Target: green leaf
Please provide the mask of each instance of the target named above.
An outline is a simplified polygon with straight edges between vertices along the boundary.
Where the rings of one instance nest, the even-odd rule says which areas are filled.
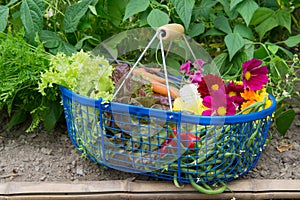
[[[289,73],[289,67],[283,59],[278,56],[277,56],[271,60],[270,63],[270,72],[271,76],[270,76],[273,81],[271,82],[275,82],[282,81],[282,77],[286,77],[284,76]]]
[[[206,1],[201,1],[200,5],[199,6],[195,6],[195,8],[193,10],[193,16],[196,18],[202,17],[206,19],[207,21],[209,20],[209,16],[211,12],[212,7],[216,5],[218,2],[215,0],[204,0]]]
[[[205,27],[204,23],[194,23],[196,24],[191,24],[191,29],[190,27],[189,35],[190,37],[194,37],[199,35],[203,33],[204,33],[205,29]]]
[[[3,32],[6,28],[8,20],[9,10],[10,9],[6,6],[4,6],[0,5],[0,32]]]
[[[47,132],[50,132],[54,127],[58,120],[62,114],[63,110],[62,105],[55,101],[46,101],[46,103],[44,103],[44,107],[45,105],[46,109],[42,110],[41,113],[42,120],[45,128]],[[43,98],[45,98],[44,96]]]
[[[278,115],[275,119],[276,128],[279,133],[284,136],[288,130],[292,123],[295,118],[295,111],[292,109],[285,111]]]
[[[245,54],[246,52],[247,58],[246,60],[249,60],[253,58],[254,56],[255,44],[251,41],[246,40],[246,43],[244,49]]]
[[[290,70],[288,65],[287,65],[286,61],[278,56],[275,57],[276,62],[276,66],[277,70],[279,73],[280,77],[284,77],[285,75],[289,73]]]
[[[21,18],[23,25],[24,25],[27,36],[30,40],[32,43],[34,40],[37,32],[38,32],[42,29],[43,25],[44,5],[44,1],[42,0],[23,0],[20,9]]]
[[[247,26],[249,26],[251,20],[255,12],[259,7],[257,3],[253,0],[245,0],[237,6],[237,10],[242,17],[245,21]]]
[[[148,0],[129,0],[129,1],[126,7],[125,14],[123,18],[123,22],[124,21],[130,17],[138,13],[146,10],[150,4],[150,1]]]
[[[233,31],[234,33],[238,33],[241,37],[246,38],[252,40],[254,40],[254,36],[252,32],[252,29],[248,27],[244,24],[236,24]]]
[[[224,40],[229,53],[230,61],[236,53],[241,49],[244,47],[245,43],[244,39],[238,34],[236,33],[231,33],[226,36]]]
[[[219,16],[221,17],[217,17],[214,22],[215,26],[215,28],[216,28],[228,34],[232,33],[232,30],[229,23],[227,18],[224,16]]]
[[[255,11],[255,12],[253,16],[250,24],[253,25],[257,25],[261,23],[271,17],[274,16],[275,12],[271,9],[263,7],[259,8]]]
[[[214,28],[210,29],[203,34],[203,37],[210,36],[221,36],[225,35],[224,32],[222,32]]]
[[[272,45],[267,45],[268,50],[274,55],[278,52],[279,47],[277,45],[271,44]]]
[[[267,57],[268,57],[268,53],[264,47],[262,46],[261,46],[254,51],[254,56],[252,56],[258,59],[262,59],[262,60]]]
[[[277,19],[278,25],[285,27],[291,34],[291,15],[289,11],[285,10],[278,10],[275,15],[276,19]]]
[[[227,15],[229,19],[233,20],[237,18],[238,13],[235,9],[231,10],[230,7],[230,1],[226,0],[218,0],[216,1],[223,5],[222,11],[223,10],[224,10],[226,15]]]
[[[168,15],[164,12],[158,9],[153,9],[149,14],[147,18],[147,23],[153,28],[157,28],[164,25],[169,23],[170,19]]]
[[[256,31],[259,35],[261,41],[262,39],[267,32],[278,26],[278,24],[274,17],[271,17],[267,19],[260,24],[255,28]]]
[[[45,48],[49,48],[49,49],[53,48],[57,48],[60,44],[62,41],[62,39],[54,32],[46,30],[42,30],[39,35],[40,40],[43,42]]]
[[[243,2],[243,0],[232,0],[230,3],[230,10],[233,10],[239,3]]]
[[[13,115],[8,123],[7,130],[8,128],[8,131],[13,127],[16,125],[17,125],[25,121],[27,118],[25,111],[22,109],[20,109],[16,111]]]
[[[225,66],[227,62],[228,54],[226,53],[222,53],[220,54],[213,59],[213,63],[216,65],[217,69],[221,72]]]
[[[107,11],[110,18],[110,20],[115,26],[119,26],[122,21],[125,10],[128,3],[128,0],[121,0],[123,1],[117,0],[111,0],[107,1]]]
[[[291,36],[286,40],[282,42],[288,46],[288,47],[292,47],[297,46],[300,42],[300,34],[299,34],[295,36]]]
[[[7,4],[7,8],[8,7],[13,4],[19,1],[20,0],[9,0],[11,1]]]
[[[60,45],[56,48],[49,49],[50,52],[55,55],[59,52],[63,52],[67,55],[69,56],[76,52],[77,52],[76,48],[72,45],[63,41],[62,41],[58,44]]]
[[[83,42],[86,40],[92,39],[98,41],[97,39],[91,36],[86,36],[79,41],[77,43],[75,46],[76,49],[78,50],[82,49],[83,45]]]
[[[89,8],[89,6],[92,2],[93,4],[93,0],[82,0],[72,5],[68,6],[65,13],[64,22],[64,31],[67,33],[71,33],[75,31],[81,18],[83,17]]]
[[[184,25],[186,30],[188,30],[190,23],[192,12],[195,2],[195,0],[172,0],[173,3],[175,7],[176,11]]]
[[[93,15],[97,16],[98,14],[96,9],[94,5],[89,5],[89,7],[88,5],[89,9]]]

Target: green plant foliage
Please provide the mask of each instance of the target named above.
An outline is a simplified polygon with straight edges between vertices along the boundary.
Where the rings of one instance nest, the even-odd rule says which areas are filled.
[[[69,6],[66,10],[64,20],[64,30],[66,33],[70,33],[75,31],[81,18],[83,17],[89,8],[89,7],[93,2],[93,0],[82,0],[75,4]]]
[[[123,19],[123,14],[125,13],[125,9],[128,3],[128,0],[121,0],[123,1],[117,0],[109,0],[111,1],[107,1],[107,7],[108,13],[113,13],[110,16],[110,20],[113,24],[115,26],[119,26]]]
[[[216,18],[214,22],[215,26],[215,28],[216,28],[224,32],[224,33],[231,34],[232,32],[232,30],[229,23],[227,18],[224,16],[220,16]]]
[[[6,6],[4,6],[0,5],[0,32],[3,32],[5,29],[7,25],[8,18],[9,12],[9,8]]]
[[[230,33],[232,34],[228,34],[225,38],[225,43],[227,47],[229,54],[230,60],[232,60],[233,56],[242,48],[244,47],[245,43],[244,39],[238,34],[236,33]]]
[[[255,11],[259,8],[259,7],[257,3],[253,0],[245,0],[238,4],[236,8],[239,14],[241,15],[245,22],[248,27]]]
[[[295,117],[295,111],[293,109],[289,109],[289,110],[283,112],[278,115],[275,119],[275,121],[276,127],[279,133],[284,136],[291,125]]]
[[[8,125],[8,129],[10,129],[14,126],[26,120],[30,116],[32,120],[32,124],[28,129],[28,131],[32,130],[38,126],[40,122],[44,122],[46,130],[50,131],[62,113],[62,108],[53,106],[54,104],[59,105],[59,98],[57,98],[55,88],[48,90],[48,95],[44,97],[37,91],[38,82],[42,71],[47,69],[49,64],[48,57],[49,55],[45,52],[42,44],[37,40],[38,46],[34,47],[28,44],[24,39],[24,32],[14,34],[10,33],[6,34],[1,33],[0,48],[0,108],[5,109],[11,118]]]
[[[190,37],[194,37],[199,35],[203,33],[204,33],[205,29],[205,27],[204,23],[193,23],[192,25],[191,23],[189,34]]]
[[[43,18],[45,6],[43,0],[23,0],[20,9],[20,13],[22,22],[26,31],[27,36],[30,41],[33,42],[36,35],[36,32],[39,32],[43,27]]]
[[[183,0],[185,1],[179,0],[172,0],[173,3],[175,7],[176,11],[178,14],[186,29],[188,29],[190,24],[192,12],[195,2],[195,0]]]
[[[293,47],[299,44],[300,42],[300,34],[299,34],[295,36],[290,36],[287,40],[283,41],[285,45],[287,45],[289,47]]]
[[[158,9],[153,9],[155,10],[152,10],[149,14],[147,18],[147,21],[150,26],[154,28],[157,28],[166,24],[170,21],[168,14],[165,13]]]
[[[129,0],[129,1],[126,7],[125,14],[123,18],[123,21],[127,20],[130,17],[140,12],[145,11],[148,7],[150,3],[150,1],[148,0],[138,0],[140,1],[133,0]]]

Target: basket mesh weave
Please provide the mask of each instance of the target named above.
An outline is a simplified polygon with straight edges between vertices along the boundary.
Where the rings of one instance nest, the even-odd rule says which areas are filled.
[[[242,176],[255,166],[262,152],[276,105],[275,99],[271,95],[272,106],[259,112],[243,115],[220,117],[198,116],[176,112],[141,107],[113,102],[104,103],[99,100],[87,98],[74,93],[63,87],[60,87],[62,95],[65,114],[69,135],[75,147],[92,160],[107,167],[123,171],[143,174],[173,181],[175,175],[180,183],[189,183],[190,179],[211,184],[222,181],[227,182]]]

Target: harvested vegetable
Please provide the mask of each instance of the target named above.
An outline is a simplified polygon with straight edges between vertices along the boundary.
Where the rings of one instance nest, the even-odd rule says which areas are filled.
[[[104,57],[94,56],[86,52],[81,51],[70,56],[66,56],[64,53],[59,53],[55,56],[52,56],[50,60],[51,61],[49,70],[46,70],[41,76],[41,81],[38,88],[40,92],[44,95],[46,95],[45,90],[47,87],[51,87],[55,84],[63,86],[81,95],[97,99],[102,98],[106,101],[112,100],[114,89],[114,83],[111,78],[113,70],[113,67],[109,63]]]

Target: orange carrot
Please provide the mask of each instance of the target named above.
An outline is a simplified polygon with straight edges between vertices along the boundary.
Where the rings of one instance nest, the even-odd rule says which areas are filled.
[[[168,92],[167,87],[166,85],[156,81],[151,81],[152,87],[152,91],[160,94],[166,96],[168,96]],[[174,87],[170,86],[169,89],[170,87],[170,92],[171,98],[172,96],[175,100],[175,98],[179,97],[179,93],[178,89],[177,89]]]
[[[164,83],[165,81],[165,79],[154,74],[152,74],[146,71],[146,70],[142,68],[138,68],[133,70],[133,74],[137,74],[141,75],[144,79],[151,81],[150,82],[154,81]]]

